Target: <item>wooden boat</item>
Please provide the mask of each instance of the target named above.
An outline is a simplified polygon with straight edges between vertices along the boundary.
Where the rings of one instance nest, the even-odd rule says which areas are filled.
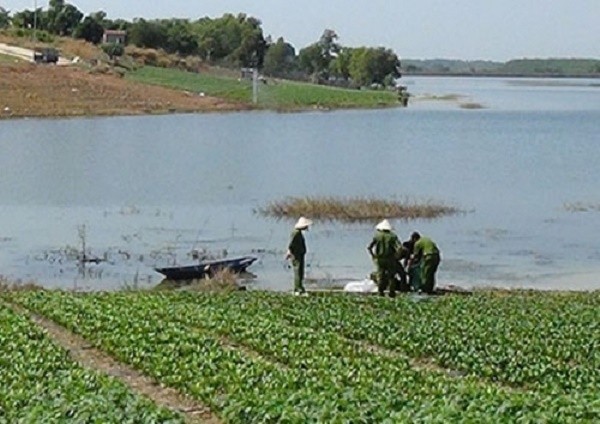
[[[167,279],[174,280],[189,280],[209,277],[219,270],[227,269],[235,273],[239,273],[243,271],[258,259],[252,256],[244,256],[242,257],[232,258],[208,261],[203,261],[196,265],[181,266],[171,267],[155,268],[156,271],[164,275]]]

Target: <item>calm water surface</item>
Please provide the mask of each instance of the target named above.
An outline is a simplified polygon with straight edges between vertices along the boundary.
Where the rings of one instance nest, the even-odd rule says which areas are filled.
[[[444,258],[439,273],[439,282],[475,286],[600,289],[600,243],[596,237],[600,226],[600,166],[600,87],[592,80],[526,80],[411,77],[403,81],[415,96],[408,109],[289,114],[251,113],[74,119],[0,121],[0,274],[13,280],[40,282],[46,286],[90,290],[155,285],[163,279],[152,267],[194,263],[191,250],[227,256],[254,254],[260,258],[252,267],[252,287],[282,290],[291,289],[291,273],[282,259],[293,222],[265,219],[254,212],[259,208],[287,196],[361,196],[440,201],[464,209],[467,213],[434,221],[394,222],[397,231],[404,240],[415,228],[437,240]],[[328,282],[363,278],[373,269],[365,249],[373,233],[373,226],[318,223],[307,233],[309,277]],[[85,232],[86,251],[107,261],[79,270],[75,258]],[[453,101],[423,101],[427,95],[460,94]],[[486,108],[475,110],[460,109],[460,102],[477,102]],[[572,212],[569,205],[579,205],[588,211]]]

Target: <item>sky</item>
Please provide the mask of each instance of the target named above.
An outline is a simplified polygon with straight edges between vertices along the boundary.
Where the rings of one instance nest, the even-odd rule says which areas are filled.
[[[335,30],[341,46],[356,47],[362,46],[391,48],[401,59],[448,59],[504,61],[522,58],[600,58],[600,0],[214,0],[210,1],[170,0],[66,0],[87,15],[103,9],[110,19],[157,18],[188,18],[192,20],[207,16],[215,19],[226,13],[245,13],[261,20],[264,34],[276,39],[281,36],[298,50],[318,40],[325,29]],[[10,11],[33,10],[34,4],[47,10],[48,0],[0,0],[0,6]]]

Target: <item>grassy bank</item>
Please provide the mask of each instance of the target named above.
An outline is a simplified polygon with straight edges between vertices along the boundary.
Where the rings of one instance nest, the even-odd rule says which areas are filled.
[[[328,109],[345,108],[375,108],[399,106],[395,92],[382,91],[342,89],[311,84],[272,79],[268,79],[258,85],[258,108],[281,110]],[[141,83],[156,85],[212,96],[235,102],[242,102],[250,104],[252,100],[252,84],[250,80],[242,79],[227,75],[217,75],[209,73],[194,73],[173,69],[167,69],[147,66],[128,73],[125,78]]]
[[[433,201],[420,202],[408,199],[400,201],[368,198],[352,198],[312,197],[292,197],[279,201],[273,202],[257,211],[264,216],[278,218],[290,218],[295,219],[300,216],[306,216],[317,219],[346,222],[370,222],[385,218],[390,218],[407,220],[416,219],[433,219],[462,212],[458,208]]]

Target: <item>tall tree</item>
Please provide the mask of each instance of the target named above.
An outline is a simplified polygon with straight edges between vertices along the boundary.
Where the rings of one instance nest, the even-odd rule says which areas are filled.
[[[170,53],[176,53],[182,55],[189,55],[196,54],[198,50],[198,43],[197,38],[193,32],[190,22],[185,19],[174,19],[164,22],[166,30],[165,50]]]
[[[294,47],[288,43],[281,37],[276,41],[278,42],[269,45],[264,58],[263,73],[270,76],[283,77],[287,76],[294,69],[296,60],[296,55]]]
[[[156,48],[154,49],[164,48],[167,40],[166,27],[158,21],[154,20],[148,21],[142,18],[135,19],[129,30],[128,37],[130,43],[142,48]]]
[[[354,84],[361,86],[369,85],[375,83],[384,85],[392,83],[394,79],[400,77],[400,62],[396,54],[392,51],[383,47],[375,48],[360,47],[354,50],[352,56],[349,68],[351,78]]]
[[[350,48],[344,47],[339,52],[335,58],[331,61],[329,67],[331,75],[338,78],[348,81],[350,77],[350,64],[352,60],[354,49]]]
[[[219,18],[213,19],[206,17],[194,22],[194,29],[198,39],[198,52],[205,59],[212,62],[220,62],[231,65],[242,66],[261,66],[263,61],[267,46],[263,34],[260,20],[241,14],[235,16],[231,14],[226,14]]]
[[[12,20],[12,26],[19,28],[32,28],[36,25],[36,28],[41,29],[40,21],[40,13],[37,14],[33,11],[27,9],[22,11],[14,13]],[[42,9],[38,9],[39,12]]]
[[[104,21],[106,17],[106,13],[102,11],[98,11],[85,17],[82,22],[78,25],[73,34],[74,38],[81,38],[94,44],[99,44],[102,40],[105,27],[104,26]]]
[[[232,58],[237,61],[239,66],[248,67],[262,67],[267,46],[262,30],[260,21],[252,17],[247,17],[243,14],[238,16],[241,28],[241,39],[239,45],[232,54]]]
[[[48,20],[48,30],[52,33],[64,36],[65,35],[72,35],[75,29],[79,24],[84,16],[82,12],[74,6],[65,2],[64,0],[50,0],[47,14]]]
[[[326,29],[323,33],[318,42],[310,45],[299,51],[299,62],[301,69],[308,73],[315,82],[329,79],[329,68],[333,59],[342,48],[336,41],[338,37],[334,30]]]
[[[330,63],[334,57],[338,54],[342,47],[335,41],[338,39],[338,35],[334,31],[330,29],[325,29],[318,43],[321,49],[321,54],[325,63],[326,63],[328,67]]]
[[[7,10],[0,6],[0,29],[8,27],[10,23],[10,14]]]

